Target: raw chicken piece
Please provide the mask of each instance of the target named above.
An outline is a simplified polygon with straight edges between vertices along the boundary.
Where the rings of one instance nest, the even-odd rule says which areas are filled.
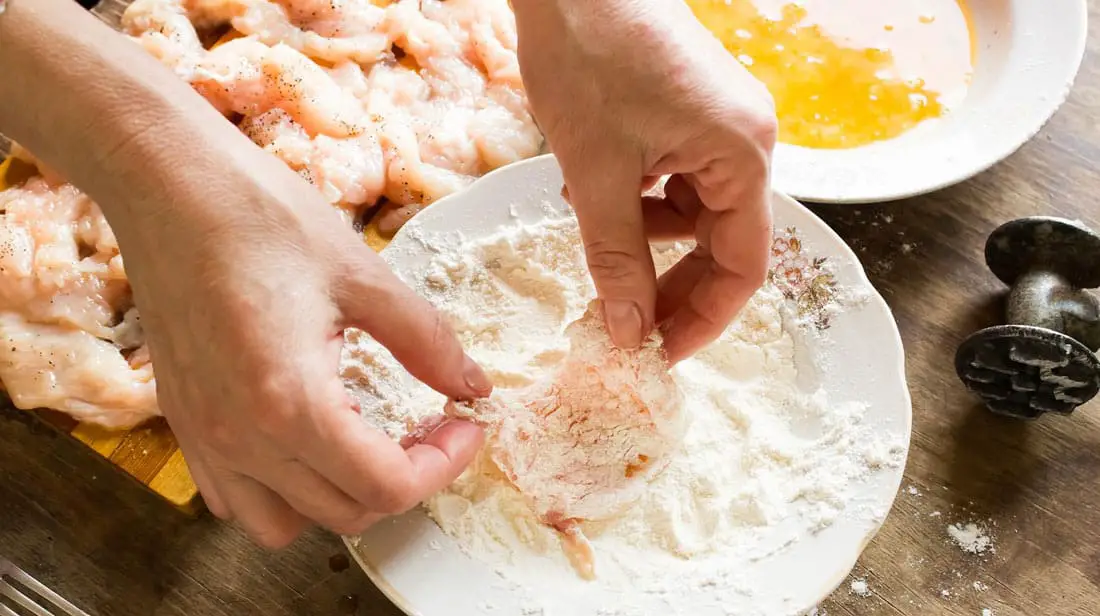
[[[240,124],[240,129],[256,143],[279,158],[317,187],[329,202],[340,207],[343,211],[353,215],[364,205],[373,205],[381,195],[385,185],[383,151],[373,125],[357,136],[345,138],[334,138],[323,134],[312,138],[282,109],[273,109],[257,116],[246,118]]]
[[[143,338],[131,298],[116,240],[96,204],[68,184],[52,186],[38,176],[19,187],[0,191],[0,381],[17,407],[26,409],[45,407],[67,412],[78,418],[111,426],[129,426],[158,413],[152,369],[148,363],[130,365],[123,355],[123,350],[140,346]]]
[[[485,74],[489,83],[509,86],[519,92],[524,91],[517,56],[518,42],[514,15],[507,0],[448,0],[444,2],[432,1],[423,3],[422,10],[425,16],[442,24],[461,46],[465,59]]]
[[[396,204],[428,204],[460,190],[473,182],[477,177],[456,171],[449,165],[429,162],[423,159],[423,149],[413,129],[404,124],[398,122],[393,124],[383,123],[380,133],[386,159],[387,173],[387,184],[386,197]]]
[[[392,41],[380,28],[387,11],[367,0],[238,0],[248,8],[230,21],[235,29],[268,45],[285,44],[312,58],[331,64],[349,61],[369,65],[391,55]]]
[[[582,318],[566,327],[572,349],[554,376],[524,389],[495,393],[491,398],[470,403],[453,402],[447,407],[450,415],[471,419],[487,426],[489,455],[518,490],[525,495],[544,522],[561,532],[566,552],[578,573],[589,580],[594,576],[593,553],[579,525],[584,521],[605,519],[622,512],[641,496],[647,484],[666,467],[670,457],[680,445],[686,426],[682,395],[668,371],[659,333],[652,334],[637,351],[615,349],[597,312],[591,308]]]
[[[373,3],[368,0],[137,0],[124,17],[128,29],[153,53],[174,68],[224,114],[255,118],[280,108],[311,137],[351,138],[370,131],[371,124],[382,148],[385,174],[383,194],[391,203],[386,227],[395,230],[421,207],[463,188],[490,170],[540,153],[543,139],[528,110],[518,68],[514,17],[506,0],[405,0]],[[224,20],[248,36],[203,51],[191,22],[210,27]],[[352,181],[326,183],[313,180],[349,213],[348,203],[360,202]],[[336,160],[350,160],[344,143],[328,154]],[[390,50],[395,42],[407,56],[400,62]],[[291,162],[302,173],[306,165]]]
[[[191,84],[224,114],[233,112],[246,116],[255,116],[272,109],[282,109],[311,135],[327,135],[333,137],[349,137],[362,134],[369,128],[370,122],[360,102],[340,87],[325,70],[291,47],[280,44],[270,47],[252,38],[240,38],[225,43],[208,52],[196,67]]]
[[[196,30],[189,17],[188,12],[183,0],[134,0],[123,14],[121,22],[123,29],[142,45],[148,52],[185,79],[189,79],[194,70],[194,66],[203,55],[204,50]]]
[[[23,409],[49,408],[65,412],[80,420],[111,427],[131,427],[150,417],[159,414],[152,368],[146,359],[143,363],[131,365],[121,354],[118,347],[83,331],[59,326],[30,323],[15,313],[0,313],[0,379],[16,407]],[[144,351],[134,357],[147,357]]]
[[[379,119],[379,132],[385,151],[388,172],[386,197],[397,204],[428,204],[463,188],[481,175],[493,169],[537,154],[542,145],[542,138],[526,110],[526,98],[520,116],[493,101],[487,93],[483,78],[471,79],[469,84],[479,84],[474,91],[436,90],[433,85],[439,82],[425,76],[430,70],[414,71],[398,64],[379,64],[372,69],[366,79],[364,102],[371,115]]]
[[[416,118],[439,118],[431,123],[428,134],[420,133],[423,160],[436,165],[446,160],[446,166],[460,173],[479,175],[506,164],[537,155],[542,147],[542,137],[529,112],[519,72],[514,17],[506,0],[474,0],[424,1],[421,8],[412,0],[405,0],[391,7],[391,18],[388,23],[396,43],[422,67],[423,78],[431,93],[427,101],[434,109],[416,110]],[[451,112],[444,117],[438,109],[442,107],[462,111],[461,116]],[[460,133],[464,149],[454,148]],[[368,103],[368,108],[376,112],[376,107]]]
[[[113,337],[113,325],[129,305],[130,295],[115,237],[98,208],[89,198],[68,184],[52,187],[41,178],[32,178],[21,187],[0,191],[0,313],[12,312],[25,315],[33,321],[77,328],[107,340]]]

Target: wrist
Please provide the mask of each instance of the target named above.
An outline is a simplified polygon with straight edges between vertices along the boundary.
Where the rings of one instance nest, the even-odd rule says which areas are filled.
[[[670,23],[680,23],[685,17],[694,20],[694,15],[684,0],[512,0],[521,46],[526,41],[531,47],[558,46],[565,37],[590,55],[598,56],[628,49],[634,49],[664,38]]]
[[[148,214],[135,209],[142,204],[172,204],[166,193],[172,180],[187,174],[190,161],[202,161],[217,156],[225,157],[224,148],[246,139],[190,87],[142,49],[86,12],[74,0],[13,0],[0,20],[0,125],[0,129],[97,201],[116,228],[142,224],[128,219]]]

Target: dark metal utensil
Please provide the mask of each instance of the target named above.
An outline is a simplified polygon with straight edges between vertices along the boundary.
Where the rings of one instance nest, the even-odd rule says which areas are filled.
[[[20,616],[24,614],[32,614],[36,616],[89,616],[81,610],[39,582],[7,560],[0,558],[0,616]],[[13,609],[18,607],[21,611]]]
[[[1100,236],[1078,222],[1052,217],[1027,217],[1008,222],[992,232],[985,245],[985,260],[990,270],[1010,288],[1005,317],[1007,324],[986,328],[971,335],[958,348],[955,359],[956,373],[968,389],[978,395],[992,412],[1017,418],[1034,419],[1048,412],[1069,414],[1100,392],[1100,362],[1094,352],[1100,348],[1100,301],[1085,289],[1100,288]]]

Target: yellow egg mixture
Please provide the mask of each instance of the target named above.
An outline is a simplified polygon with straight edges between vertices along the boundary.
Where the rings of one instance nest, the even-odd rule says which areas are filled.
[[[813,148],[849,148],[896,137],[923,121],[940,116],[964,98],[972,73],[974,50],[970,13],[959,0],[686,0],[697,16],[755,76],[767,85],[775,98],[782,142]]]

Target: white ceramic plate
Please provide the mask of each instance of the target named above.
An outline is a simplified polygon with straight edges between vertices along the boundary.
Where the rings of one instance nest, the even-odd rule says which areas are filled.
[[[810,317],[832,315],[827,327],[794,333],[800,377],[821,384],[833,401],[864,400],[870,405],[865,422],[875,430],[893,432],[907,453],[911,424],[911,404],[906,382],[902,344],[890,309],[869,283],[854,253],[821,221],[791,198],[777,194],[774,201],[777,236],[773,272],[785,281],[804,281],[788,287]],[[521,615],[529,605],[556,605],[545,615],[597,616],[605,606],[651,600],[646,598],[597,596],[593,585],[576,578],[570,587],[534,589],[535,596],[522,596],[488,566],[466,555],[421,509],[379,524],[357,539],[347,539],[350,551],[375,583],[407,614],[421,616]],[[900,484],[905,460],[895,467],[884,467],[858,486],[856,495],[834,525],[757,562],[746,572],[749,584],[763,594],[783,598],[782,613],[797,614],[811,608],[843,581],[889,511]],[[547,155],[512,165],[488,175],[465,190],[428,207],[400,232],[386,251],[389,262],[408,280],[420,276],[431,257],[417,238],[427,234],[459,231],[468,239],[483,237],[517,221],[535,222],[548,215],[547,205],[564,211],[569,207],[560,199],[561,173],[554,157]],[[864,299],[839,312],[811,299],[809,282],[822,275],[821,266],[831,271],[843,295],[861,295]],[[679,607],[692,616],[726,614],[704,590]],[[664,613],[660,603],[639,613]],[[767,616],[784,616],[772,610]]]
[[[972,11],[977,53],[973,79],[968,95],[958,108],[942,118],[926,122],[895,139],[847,150],[817,150],[782,144],[776,148],[774,167],[775,188],[803,201],[859,203],[895,200],[931,192],[968,179],[1004,159],[1033,137],[1065,100],[1078,71],[1087,42],[1087,0],[971,0],[967,3]]]

